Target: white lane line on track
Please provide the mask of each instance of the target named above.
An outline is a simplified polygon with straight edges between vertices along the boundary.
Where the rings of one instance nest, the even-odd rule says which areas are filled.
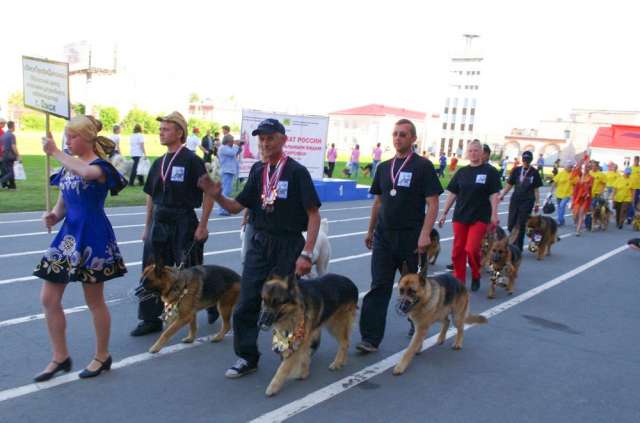
[[[46,250],[32,250],[28,251],[12,253],[0,254],[0,259],[5,258],[17,257],[25,255],[32,255],[43,254]],[[351,218],[345,219],[329,220],[328,223],[339,223],[366,220],[370,219],[370,216],[365,216],[363,217]],[[239,229],[222,231],[213,232],[209,232],[209,236],[225,235],[237,233],[241,233]],[[118,241],[118,245],[142,244],[142,240],[130,240],[128,241]]]
[[[27,316],[0,321],[0,328],[6,327],[38,320],[44,319],[44,314],[36,314]],[[371,251],[359,254],[331,259],[330,262],[332,264],[371,256]],[[88,306],[78,306],[63,310],[65,314],[71,314],[87,310]],[[235,249],[224,250],[213,252],[219,254],[234,252],[239,252],[241,248],[233,248]],[[116,304],[124,301],[128,298],[118,298],[107,301],[107,304]],[[561,239],[575,235],[572,233],[560,235]],[[450,241],[454,237],[447,237],[440,240],[442,242]],[[432,276],[447,273],[447,271],[441,271],[433,274]],[[360,294],[359,296],[360,300],[368,291]],[[336,237],[341,237],[347,234],[343,234],[341,235],[336,235]],[[360,233],[352,233],[355,234],[362,234]],[[206,254],[213,255],[209,253],[205,253]],[[137,264],[141,264],[139,261]],[[394,285],[395,288],[398,285]],[[36,278],[32,276],[31,278]]]
[[[352,388],[365,381],[381,374],[395,366],[404,354],[404,349],[378,362],[294,401],[251,420],[254,423],[281,422],[336,396]],[[489,319],[502,313],[566,281],[617,254],[629,248],[625,245],[608,252],[568,272],[527,291],[510,300],[497,305],[481,313],[485,317]],[[436,334],[426,339],[422,345],[422,352],[435,345],[438,335]],[[447,333],[447,340],[456,334],[456,329],[450,329]],[[466,330],[476,325],[465,325]]]
[[[10,284],[18,282],[30,281],[40,279],[34,276],[27,276],[21,277],[0,280],[0,286],[3,285]],[[242,249],[238,248],[222,250],[208,252],[204,252],[204,256],[207,256],[223,254],[235,252],[238,252]],[[366,234],[366,231],[361,231],[359,232],[355,232],[344,234],[331,235],[328,237],[329,239],[340,238],[351,236],[361,235]],[[141,265],[141,261],[125,263],[126,266],[134,266]],[[441,239],[441,241],[448,241],[454,237],[448,237],[450,238]],[[498,213],[499,215],[508,213],[507,211]],[[451,220],[446,220],[447,223],[451,222]],[[564,216],[568,216],[571,214],[567,214]]]
[[[361,209],[369,208],[372,206],[368,205],[369,206],[358,206],[341,208],[325,209],[321,209],[321,212],[328,212],[343,211]],[[36,219],[15,220],[7,221],[0,221],[0,224],[30,223],[38,222],[42,222],[41,218]],[[146,212],[135,212],[131,213],[119,213],[107,214],[107,217],[136,216],[139,215],[146,215]],[[209,222],[216,221],[224,221],[228,220],[241,219],[243,216],[229,216],[227,217],[215,217],[208,220]],[[373,201],[371,200],[360,200],[363,201]]]
[[[316,405],[340,394],[363,382],[388,370],[398,362],[404,352],[403,350],[386,358],[355,373],[311,393],[297,400],[256,418],[253,422],[279,422],[296,415]],[[629,248],[625,245],[606,253],[574,269],[521,294],[514,298],[482,312],[485,317],[490,318],[500,314],[521,303],[551,288],[560,284],[615,255]],[[42,383],[34,383],[0,391],[0,402],[27,395],[79,380],[78,376],[79,372],[72,372]],[[201,345],[209,341],[211,336],[198,338],[193,344],[176,344],[165,347],[158,354],[143,353],[128,357],[114,363],[112,369],[118,369]],[[425,340],[422,347],[423,351],[435,345],[437,334]],[[455,334],[455,329],[447,331],[447,340]],[[465,329],[473,327],[465,324]]]

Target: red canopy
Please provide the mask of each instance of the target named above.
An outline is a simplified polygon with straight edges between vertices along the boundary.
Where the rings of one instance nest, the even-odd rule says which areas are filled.
[[[620,125],[613,125],[610,127],[603,127],[599,128],[591,143],[590,147],[597,148],[602,148],[626,150],[640,150],[640,126]]]

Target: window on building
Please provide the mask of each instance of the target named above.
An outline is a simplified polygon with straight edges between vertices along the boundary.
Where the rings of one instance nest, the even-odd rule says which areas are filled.
[[[444,152],[445,150],[445,144],[446,140],[445,138],[441,138],[440,147],[440,152]]]
[[[460,129],[462,131],[466,130],[465,129],[465,125],[466,124],[462,123]]]
[[[455,129],[455,123],[451,123],[450,125],[450,129],[453,130]]]
[[[462,110],[462,114],[465,115],[466,115],[467,111],[467,109],[465,106]]]
[[[447,114],[448,112],[448,106],[444,108],[444,114]]]
[[[447,156],[448,155],[449,157],[452,153],[453,147],[453,138],[450,138],[448,142]]]
[[[472,132],[473,130],[473,124],[469,124],[469,131]]]
[[[445,130],[447,129],[447,124],[445,121],[442,125],[442,129]]]
[[[456,109],[458,108],[454,107],[452,109],[452,114],[455,115],[456,113]]]
[[[458,148],[459,150],[464,148],[464,141],[463,139],[459,139],[458,146]]]
[[[471,108],[470,111],[470,115],[473,116],[475,115],[475,108]]]

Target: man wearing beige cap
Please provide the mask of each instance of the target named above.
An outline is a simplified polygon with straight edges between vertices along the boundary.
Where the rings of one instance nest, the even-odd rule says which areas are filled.
[[[199,176],[206,175],[205,163],[196,154],[185,147],[187,132],[187,122],[178,111],[156,119],[160,122],[160,143],[167,147],[167,152],[152,164],[143,190],[147,195],[147,209],[145,225],[142,237],[144,242],[143,257],[143,268],[152,261],[169,266],[183,263],[185,268],[203,263],[203,246],[208,237],[207,225],[213,202],[210,197],[204,196],[197,184]],[[141,336],[162,330],[161,314],[163,310],[163,304],[158,296],[147,295],[139,290],[141,299],[138,314],[141,321],[131,333],[132,336]],[[213,322],[218,317],[216,308],[209,310],[209,321]],[[199,222],[194,210],[202,205],[202,215]]]

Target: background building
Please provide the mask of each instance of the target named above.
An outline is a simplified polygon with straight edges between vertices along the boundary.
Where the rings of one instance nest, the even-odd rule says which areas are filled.
[[[360,147],[362,158],[370,158],[373,149],[379,141],[385,153],[383,157],[389,157],[393,155],[392,134],[395,122],[403,118],[410,119],[416,126],[418,138],[417,144],[421,152],[424,144],[426,113],[422,112],[376,104],[368,105],[329,113],[329,126],[328,143],[336,143],[336,148],[342,153],[350,152],[357,143]]]
[[[472,34],[464,34],[465,46],[461,54],[456,55],[450,59],[448,88],[443,111],[441,115],[441,135],[439,145],[435,148],[439,153],[443,151],[449,156],[455,153],[460,154],[471,140],[476,138],[477,127],[478,102],[480,90],[481,66],[483,59],[472,45],[474,39],[480,36]]]

